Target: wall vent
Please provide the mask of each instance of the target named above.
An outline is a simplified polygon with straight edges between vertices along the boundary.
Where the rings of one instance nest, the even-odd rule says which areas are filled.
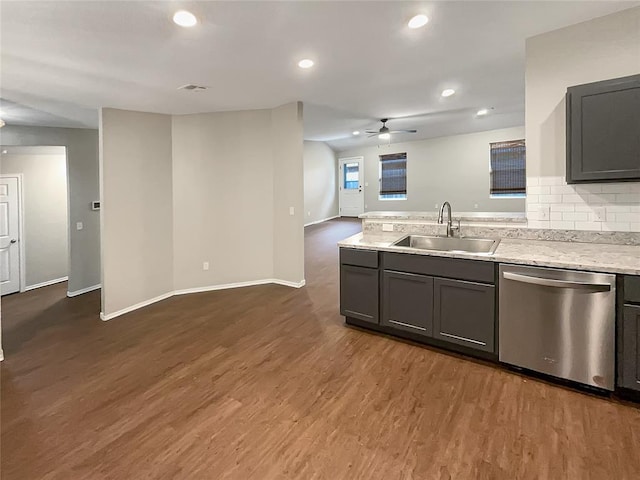
[[[188,84],[178,87],[178,90],[199,91],[203,91],[209,88],[209,87],[192,84]]]

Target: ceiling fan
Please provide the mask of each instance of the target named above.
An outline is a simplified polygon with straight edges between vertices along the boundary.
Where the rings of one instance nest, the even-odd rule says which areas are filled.
[[[417,133],[417,130],[413,129],[391,130],[386,126],[386,122],[390,119],[384,118],[380,120],[382,123],[382,127],[377,131],[369,130],[365,130],[369,137],[377,136],[381,139],[389,139],[391,134],[402,133]]]

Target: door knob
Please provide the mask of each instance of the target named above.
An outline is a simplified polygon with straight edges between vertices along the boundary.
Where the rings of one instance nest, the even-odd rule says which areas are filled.
[[[11,239],[10,242],[11,244],[15,244],[17,241],[16,239]]]

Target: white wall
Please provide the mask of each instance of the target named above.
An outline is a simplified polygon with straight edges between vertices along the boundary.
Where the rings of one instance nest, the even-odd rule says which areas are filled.
[[[610,184],[566,185],[565,178],[566,145],[565,140],[565,96],[567,87],[640,73],[640,6],[527,39],[526,44],[526,127],[528,187],[527,212],[530,226],[542,228],[556,228],[598,230],[640,231],[640,183],[633,182]]]
[[[63,147],[56,147],[63,153],[47,153],[47,147],[8,147],[8,153],[0,157],[0,174],[23,174],[23,211],[25,262],[25,283],[27,288],[62,278],[67,277],[69,260],[68,249],[68,207],[66,154]]]
[[[377,147],[376,146],[339,152],[339,158],[364,156],[365,192],[365,211],[433,211],[446,200],[450,202],[454,212],[525,212],[525,198],[490,198],[490,142],[521,139],[525,137],[524,126],[401,143]],[[379,155],[398,152],[407,152],[407,200],[379,200]]]
[[[305,224],[317,222],[338,215],[338,171],[336,154],[326,143],[318,141],[304,141],[304,220]]]
[[[304,283],[304,191],[303,168],[303,107],[301,102],[294,102],[276,108],[271,111],[271,150],[273,157],[274,173],[273,177],[274,193],[274,249],[273,253],[274,263],[274,278],[297,285]]]
[[[0,130],[0,145],[51,146],[66,146],[67,154],[69,200],[69,225],[75,225],[77,221],[83,222],[84,228],[80,231],[71,228],[69,239],[69,277],[68,288],[70,292],[76,292],[98,285],[100,281],[100,230],[99,212],[91,210],[91,202],[99,199],[98,172],[98,130],[87,129],[13,126],[8,124]]]
[[[250,111],[173,116],[173,206],[175,241],[173,255],[175,288],[179,290],[271,278],[273,274],[273,165],[270,148],[271,110]],[[202,265],[205,261],[210,263],[210,270],[204,271]]]
[[[173,292],[173,229],[171,116],[166,115],[127,111],[104,108],[100,114],[100,152],[102,259],[102,308],[103,318],[109,318],[125,309]]]
[[[304,282],[303,174],[302,104],[295,102],[270,110],[265,110],[170,116],[110,109],[102,109],[100,134],[101,154],[103,257],[103,318],[107,319],[175,293],[221,288],[234,284],[275,282],[298,286]],[[203,262],[209,263],[209,269],[204,271]]]

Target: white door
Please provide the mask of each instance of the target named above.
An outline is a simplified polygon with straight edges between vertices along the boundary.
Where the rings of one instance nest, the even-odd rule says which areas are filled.
[[[354,157],[352,158],[345,158],[339,159],[339,198],[340,216],[356,217],[364,212],[364,192],[363,188],[364,178],[363,166],[364,164],[363,157]]]
[[[20,291],[20,277],[19,226],[19,185],[17,177],[2,177],[0,180],[0,294],[4,295]]]

